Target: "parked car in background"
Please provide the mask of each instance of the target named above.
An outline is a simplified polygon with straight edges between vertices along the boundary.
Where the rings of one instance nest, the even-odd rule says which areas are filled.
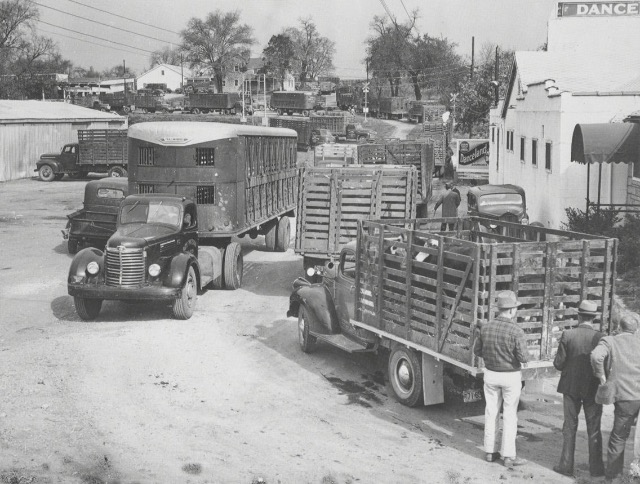
[[[62,231],[64,239],[67,239],[68,252],[73,255],[84,245],[92,246],[100,249],[104,248],[107,241],[116,229],[116,219],[120,203],[128,194],[128,179],[110,177],[96,180],[88,182],[85,187],[83,208],[66,216],[68,220],[65,230]]]
[[[468,215],[482,217],[490,219],[499,219],[506,222],[515,222],[523,224],[529,224],[529,218],[526,209],[526,198],[524,189],[516,185],[509,184],[501,185],[492,185],[488,184],[469,188],[467,195],[468,209]]]

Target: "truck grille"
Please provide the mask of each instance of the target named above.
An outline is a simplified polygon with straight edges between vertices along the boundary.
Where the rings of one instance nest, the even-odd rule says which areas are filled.
[[[144,283],[145,275],[145,263],[143,249],[108,249],[106,253],[106,285],[111,286],[122,286],[126,287],[137,286]]]

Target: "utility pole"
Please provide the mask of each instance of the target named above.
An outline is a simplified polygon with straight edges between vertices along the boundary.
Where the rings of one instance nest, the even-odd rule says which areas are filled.
[[[125,97],[126,100],[127,87],[126,84],[126,64],[124,58],[123,61],[123,86]]]
[[[181,69],[181,87],[182,93],[184,96],[184,75],[183,58],[183,54],[181,51],[180,55]]]
[[[496,46],[495,55],[494,77],[495,83],[495,106],[499,105],[498,104],[499,98],[499,48],[500,47]]]
[[[470,80],[473,80],[474,72],[475,49],[475,37],[472,36],[472,44],[471,59],[470,76]]]
[[[263,126],[268,126],[267,113],[266,89],[266,74],[263,74],[264,84],[264,98],[263,96],[264,104],[264,109]]]

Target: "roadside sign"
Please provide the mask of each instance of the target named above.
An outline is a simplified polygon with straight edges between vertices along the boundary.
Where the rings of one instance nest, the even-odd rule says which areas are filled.
[[[367,87],[363,88],[363,93],[367,93],[369,92],[369,88]]]
[[[364,107],[363,109],[363,113],[367,113],[369,112],[369,108],[368,107]]]
[[[366,89],[368,90],[370,86],[370,82],[365,82],[363,85],[363,90]]]

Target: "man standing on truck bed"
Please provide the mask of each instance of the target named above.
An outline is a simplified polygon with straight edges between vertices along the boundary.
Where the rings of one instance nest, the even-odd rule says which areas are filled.
[[[497,304],[498,313],[495,319],[482,326],[474,350],[475,355],[484,359],[485,370],[484,374],[485,414],[484,444],[487,462],[493,462],[502,456],[506,467],[519,466],[528,462],[516,456],[517,411],[522,385],[521,369],[528,361],[527,346],[523,329],[515,324],[517,309],[521,305],[513,291],[501,291],[497,297]],[[499,431],[500,409],[501,405],[503,409],[503,426],[501,448],[500,452],[496,449]]]
[[[554,367],[562,372],[558,385],[557,391],[563,394],[564,417],[563,432],[564,441],[559,463],[553,468],[555,472],[569,476],[573,476],[576,435],[580,408],[584,406],[584,412],[587,428],[589,455],[589,469],[592,477],[604,476],[604,466],[602,456],[602,443],[601,426],[602,406],[594,401],[599,381],[593,374],[589,356],[604,334],[594,328],[592,324],[597,312],[597,305],[594,301],[583,300],[578,307],[578,327],[563,332],[554,361]]]

